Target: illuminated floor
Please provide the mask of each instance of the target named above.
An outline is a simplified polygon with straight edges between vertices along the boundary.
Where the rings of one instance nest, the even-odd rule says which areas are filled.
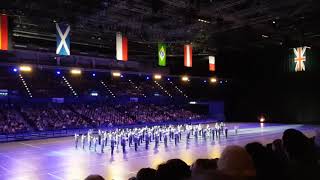
[[[277,138],[281,138],[282,133],[285,129],[292,128],[300,129],[309,136],[314,135],[314,129],[320,129],[320,126],[294,125],[284,125],[264,124],[263,128],[258,124],[253,124],[244,123],[239,124],[240,128],[238,136],[234,135],[234,131],[230,130],[228,139],[222,138],[213,142],[209,139],[196,142],[192,139],[187,147],[185,140],[175,147],[172,143],[166,150],[161,143],[159,150],[155,150],[152,145],[148,152],[141,146],[138,152],[134,152],[133,148],[129,149],[126,155],[122,155],[121,148],[112,158],[108,149],[103,154],[81,149],[76,150],[74,147],[73,137],[8,143],[4,144],[0,144],[0,179],[3,180],[67,180],[81,180],[89,174],[98,174],[102,175],[108,180],[125,180],[134,175],[140,168],[147,167],[151,167],[155,168],[160,163],[173,158],[180,158],[190,164],[195,160],[199,158],[214,158],[219,157],[221,152],[225,146],[233,144],[244,145],[249,142],[258,141],[264,143],[268,143]],[[234,126],[234,124],[227,124],[229,128]]]

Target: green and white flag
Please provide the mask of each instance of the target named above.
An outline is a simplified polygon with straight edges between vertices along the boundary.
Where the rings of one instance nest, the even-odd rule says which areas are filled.
[[[158,46],[158,65],[161,66],[166,66],[166,45],[162,43],[159,43]]]

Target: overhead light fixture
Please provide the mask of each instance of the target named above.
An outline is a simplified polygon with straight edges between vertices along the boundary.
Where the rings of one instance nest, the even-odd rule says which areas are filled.
[[[216,83],[217,82],[217,78],[212,77],[211,79],[210,77],[210,82],[212,83]]]
[[[163,77],[159,74],[155,74],[154,77],[154,79],[159,80]]]
[[[187,76],[183,76],[181,79],[181,80],[187,82],[185,81],[189,81],[189,77]]]
[[[269,36],[267,35],[262,35],[263,38],[269,38]]]
[[[33,69],[29,66],[23,66],[25,65],[21,66],[20,65],[19,70],[22,72],[31,72],[32,70]]]
[[[72,69],[70,72],[71,74],[78,75],[82,73],[83,72],[79,69]]]
[[[119,72],[114,72],[113,71],[112,76],[117,77],[121,77],[121,73]]]

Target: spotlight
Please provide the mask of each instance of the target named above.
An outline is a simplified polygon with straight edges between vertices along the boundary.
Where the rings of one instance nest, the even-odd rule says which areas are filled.
[[[217,79],[215,78],[210,78],[210,82],[212,83],[216,83],[217,81]]]
[[[159,74],[155,74],[154,77],[154,79],[159,80],[163,77]]]
[[[117,77],[121,77],[122,76],[120,72],[114,72],[113,71],[112,76]]]
[[[167,78],[168,81],[170,81],[170,78]]]
[[[56,71],[56,74],[59,75],[62,73],[60,71]]]
[[[265,121],[265,119],[262,115],[259,120],[261,122],[259,123],[264,123]]]
[[[77,75],[79,75],[83,72],[79,69],[73,69],[69,72],[72,74]]]
[[[203,82],[206,83],[208,81],[204,80]]]
[[[97,74],[93,73],[92,76],[95,77],[96,75]]]
[[[32,70],[33,69],[29,66],[20,66],[19,69],[21,72],[31,72]]]
[[[13,68],[13,71],[16,72],[18,71],[17,68]]]
[[[147,75],[146,79],[149,80],[150,79]]]
[[[189,80],[188,76],[183,76],[181,79],[181,80],[187,82],[185,81],[189,81]]]

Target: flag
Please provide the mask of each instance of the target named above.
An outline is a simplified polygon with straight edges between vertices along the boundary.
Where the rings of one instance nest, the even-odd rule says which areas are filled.
[[[158,65],[161,66],[166,66],[166,45],[162,43],[159,43],[158,46]]]
[[[57,45],[56,54],[61,55],[67,56],[70,55],[70,25],[68,25],[60,24],[56,23],[57,37]]]
[[[1,15],[0,20],[0,50],[8,50],[9,41],[8,38],[8,19],[7,15]]]
[[[184,66],[187,67],[192,67],[192,45],[190,44],[186,44],[188,45],[184,45]]]
[[[215,56],[209,56],[209,71],[215,71]]]
[[[291,49],[290,48],[289,57],[289,71],[292,72],[302,72],[309,71],[317,69],[317,65],[314,61],[313,63],[313,59],[311,51],[309,47],[303,46],[304,47],[299,47]]]
[[[117,60],[123,61],[127,61],[128,59],[128,40],[126,36],[124,36],[119,32],[117,32],[116,37],[116,56]]]

